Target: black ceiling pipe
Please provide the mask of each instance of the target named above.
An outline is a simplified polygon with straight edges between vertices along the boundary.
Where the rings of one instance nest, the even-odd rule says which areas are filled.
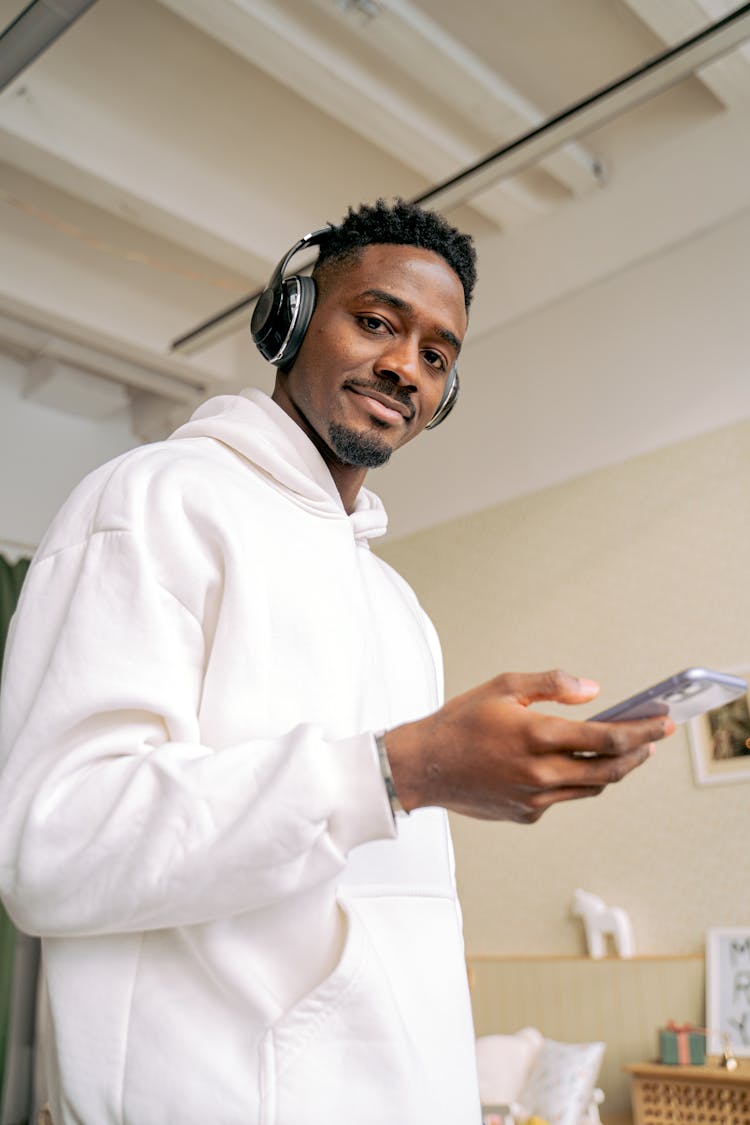
[[[53,43],[59,36],[97,0],[33,0],[0,34],[0,90],[2,90]]]

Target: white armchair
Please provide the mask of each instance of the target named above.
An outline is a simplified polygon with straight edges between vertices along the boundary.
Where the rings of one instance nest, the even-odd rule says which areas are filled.
[[[605,1043],[560,1043],[546,1038],[536,1028],[525,1028],[512,1035],[490,1035],[478,1038],[476,1044],[480,1094],[484,1121],[489,1125],[521,1125],[528,1117],[537,1116],[552,1125],[600,1125],[599,1107],[605,1095],[595,1085],[605,1050]]]

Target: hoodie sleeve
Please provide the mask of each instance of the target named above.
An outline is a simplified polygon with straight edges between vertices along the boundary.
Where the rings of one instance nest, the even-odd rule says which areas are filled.
[[[371,733],[329,742],[316,725],[300,725],[280,737],[215,748],[200,743],[197,724],[206,655],[204,631],[195,615],[159,581],[143,543],[130,531],[106,530],[40,560],[31,567],[9,640],[0,724],[0,891],[14,920],[25,931],[50,936],[98,934],[194,924],[252,909],[330,879],[344,865],[348,849],[368,840],[395,835]]]

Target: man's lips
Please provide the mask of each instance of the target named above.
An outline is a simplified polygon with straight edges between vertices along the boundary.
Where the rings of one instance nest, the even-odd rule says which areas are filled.
[[[365,386],[347,384],[346,389],[367,400],[367,407],[373,415],[384,421],[392,423],[403,420],[410,420],[414,415],[413,405],[404,403],[391,396]]]

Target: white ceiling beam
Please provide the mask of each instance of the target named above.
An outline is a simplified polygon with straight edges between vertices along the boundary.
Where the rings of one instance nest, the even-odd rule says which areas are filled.
[[[415,78],[437,103],[448,101],[451,108],[486,131],[491,143],[521,135],[544,121],[547,115],[464,44],[448,33],[410,0],[388,0],[378,16],[366,22],[349,19],[361,39],[377,48],[384,57],[400,66],[404,73]],[[579,142],[543,159],[539,164],[575,194],[590,190],[602,179],[603,172],[599,161]],[[339,7],[342,17],[355,15],[354,11]],[[319,7],[330,6],[330,0],[313,0]]]
[[[0,352],[24,364],[27,371],[23,394],[32,401],[83,417],[103,417],[112,409],[128,407],[133,432],[142,441],[158,440],[165,437],[188,417],[197,406],[215,392],[212,377],[181,360],[162,356],[122,342],[3,294],[0,298]]]
[[[738,6],[731,0],[642,0],[623,0],[636,16],[667,44],[673,44],[697,33],[709,23],[721,19]],[[746,105],[750,100],[750,48],[744,43],[727,56],[710,63],[696,72],[695,76],[727,109]]]
[[[308,101],[429,179],[439,180],[481,157],[486,149],[475,138],[485,134],[492,138],[521,135],[528,127],[519,94],[510,105],[508,89],[477,60],[477,76],[472,77],[472,59],[452,39],[449,58],[448,37],[440,33],[443,54],[436,61],[435,24],[429,34],[413,29],[394,9],[373,21],[369,51],[351,50],[353,36],[348,25],[340,29],[337,44],[334,24],[321,32],[311,20],[304,22],[278,4],[262,0],[160,0],[165,5],[269,75],[305,96]],[[549,208],[549,202],[526,191],[522,185],[503,184],[481,199],[476,209],[502,226],[514,226]],[[598,165],[579,148],[545,155],[545,170],[571,192],[587,189],[597,182]],[[400,88],[384,72],[382,57],[387,48],[389,68],[400,65],[408,81]],[[444,105],[448,93],[454,118],[463,115],[467,127],[447,126]],[[424,70],[440,72],[441,102],[425,77]],[[423,85],[422,97],[415,94],[415,75]]]
[[[47,355],[41,355],[27,363],[22,396],[27,400],[82,417],[93,419],[105,419],[129,407],[130,399],[128,388],[122,384],[93,374],[69,363],[64,363]]]
[[[3,294],[0,298],[0,352],[19,360],[27,365],[42,358],[138,391],[147,391],[171,402],[192,404],[205,398],[211,391],[213,380],[209,374],[182,360],[157,354],[122,342],[79,324],[73,324],[60,317]]]
[[[442,183],[420,198],[444,209],[465,203],[497,182],[537,163],[542,156],[612,120],[677,84],[711,62],[724,56],[750,39],[750,3],[746,3],[734,12],[732,18],[704,28],[702,32],[675,45],[584,100],[566,109],[516,144],[502,148]]]
[[[265,277],[279,251],[271,232],[265,231],[262,224],[247,223],[248,190],[224,181],[218,169],[193,162],[189,152],[177,149],[167,132],[160,133],[155,125],[150,133],[127,120],[109,113],[106,108],[53,76],[42,65],[10,86],[0,101],[0,149],[5,160],[33,176],[219,264],[244,277]]]
[[[678,45],[552,119],[541,129],[464,170],[420,198],[433,206],[448,209],[472,201],[498,181],[536,163],[539,157],[580,136],[642,103],[690,75],[698,68],[732,50],[750,38],[750,4],[744,4],[734,18]],[[234,331],[236,316],[228,310],[214,318],[210,325],[202,325],[186,334],[175,345],[192,354],[200,349],[202,336],[212,340]],[[743,115],[727,115],[732,128],[738,125],[743,158],[750,137]],[[481,330],[486,330],[503,319],[493,292],[493,310]],[[630,238],[629,227],[613,216],[615,228],[623,230],[626,245]],[[579,244],[571,255],[562,255],[562,261],[582,259]],[[549,220],[565,213],[559,209],[539,224],[537,229],[548,227]],[[596,200],[613,200],[613,184],[607,193],[597,193]],[[742,177],[736,186],[744,198],[747,179]],[[674,184],[687,182],[679,178],[669,182],[669,192],[674,193]],[[594,200],[585,200],[589,210],[594,207]],[[505,304],[506,312],[514,306],[511,300]],[[507,257],[507,247],[505,243],[500,252]],[[538,289],[539,278],[535,277],[534,289]],[[482,309],[480,319],[487,315]],[[472,322],[477,321],[476,310]]]
[[[721,114],[695,128],[688,145],[679,134],[641,161],[626,166],[605,192],[572,201],[568,208],[556,210],[526,230],[522,239],[495,240],[482,247],[481,277],[491,279],[491,285],[479,283],[472,308],[470,344],[576,292],[593,286],[737,216],[750,211],[750,134],[743,114]],[[717,284],[739,285],[742,279],[723,278]],[[470,363],[471,346],[463,365]]]

